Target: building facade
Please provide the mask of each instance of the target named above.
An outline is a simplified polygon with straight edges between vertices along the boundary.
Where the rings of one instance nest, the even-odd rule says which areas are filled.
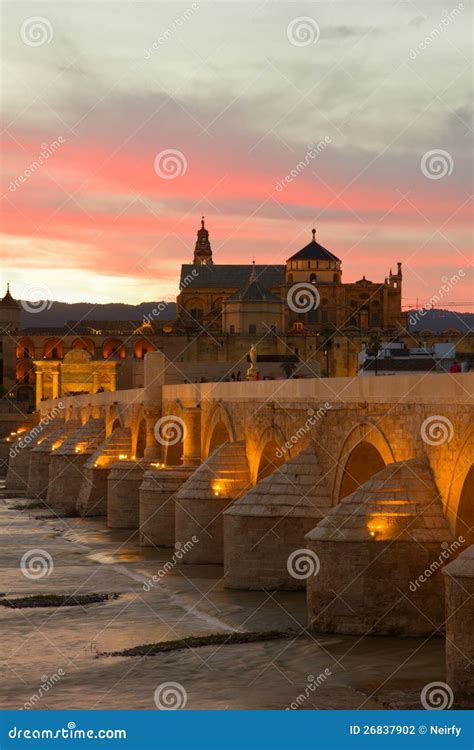
[[[42,369],[41,397],[52,397],[53,390],[63,392],[69,381],[70,391],[105,389],[143,387],[143,358],[148,351],[162,350],[174,368],[170,375],[170,382],[229,379],[233,371],[246,372],[250,347],[256,344],[263,377],[280,378],[292,372],[298,376],[352,376],[357,374],[359,352],[374,337],[387,340],[397,339],[409,346],[421,345],[420,337],[408,334],[405,316],[401,309],[402,279],[401,263],[381,282],[372,282],[364,276],[356,282],[344,283],[342,279],[342,261],[316,241],[314,229],[309,243],[290,257],[284,265],[219,264],[213,257],[209,234],[203,217],[197,236],[192,263],[182,265],[174,321],[162,321],[158,312],[138,321],[71,321],[59,328],[20,328],[21,306],[8,289],[0,304],[0,387],[10,398],[34,405],[38,371]],[[116,363],[108,378],[100,367],[101,376],[86,378],[83,384],[66,376],[63,388],[58,384],[56,375],[68,354],[78,350],[87,352],[92,363]],[[472,351],[472,337],[452,331],[439,336],[424,332],[422,342],[459,341],[462,351]]]

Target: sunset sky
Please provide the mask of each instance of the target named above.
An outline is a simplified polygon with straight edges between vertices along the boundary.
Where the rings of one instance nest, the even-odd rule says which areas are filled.
[[[343,282],[362,277],[381,282],[398,260],[403,262],[405,306],[424,302],[440,290],[445,279],[462,269],[465,277],[444,296],[442,307],[472,311],[472,242],[470,205],[472,136],[470,114],[471,19],[468,3],[376,0],[372,2],[206,2],[3,2],[2,7],[2,234],[0,295],[9,279],[15,297],[33,283],[59,301],[137,302],[175,297],[180,264],[191,261],[201,214],[205,214],[216,263],[282,263],[311,239],[311,227],[316,226],[318,241],[342,259]],[[174,166],[155,157],[171,149],[178,153]],[[40,166],[30,169],[46,145],[51,152]],[[183,174],[165,173],[166,166]]]

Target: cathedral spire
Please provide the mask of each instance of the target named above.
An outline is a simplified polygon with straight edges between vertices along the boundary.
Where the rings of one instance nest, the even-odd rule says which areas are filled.
[[[211,245],[209,241],[209,233],[205,226],[205,217],[202,215],[201,224],[201,229],[198,230],[197,235],[197,239],[195,247],[193,263],[196,265],[213,265]]]

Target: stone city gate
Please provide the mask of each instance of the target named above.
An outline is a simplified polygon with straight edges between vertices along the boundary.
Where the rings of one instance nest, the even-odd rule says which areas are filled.
[[[39,402],[39,424],[12,447],[7,489],[42,498],[58,514],[104,515],[110,527],[139,528],[141,544],[167,546],[198,539],[182,558],[184,564],[223,563],[228,588],[307,588],[309,625],[319,631],[421,634],[440,631],[446,618],[441,567],[473,541],[474,493],[471,396],[474,374],[458,374],[166,385],[167,363],[159,352],[145,356],[145,388]]]

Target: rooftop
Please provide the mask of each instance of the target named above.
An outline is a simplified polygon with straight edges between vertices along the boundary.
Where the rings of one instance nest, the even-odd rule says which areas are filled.
[[[311,242],[288,259],[287,261],[304,260],[321,260],[336,261],[340,262],[340,259],[331,252],[319,244],[315,239],[316,230],[313,228],[312,233],[313,236]]]

